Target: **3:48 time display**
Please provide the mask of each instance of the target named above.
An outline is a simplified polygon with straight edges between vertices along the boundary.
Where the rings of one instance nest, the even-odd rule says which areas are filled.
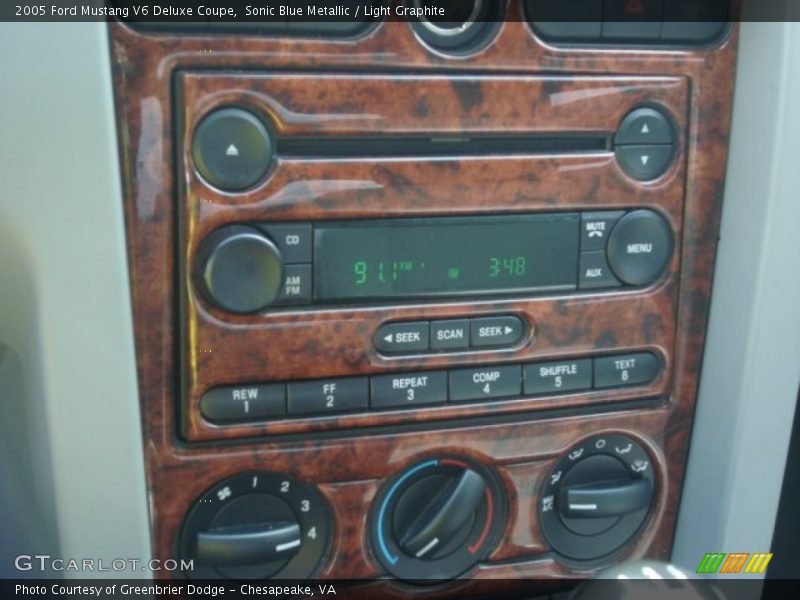
[[[489,260],[489,277],[494,278],[502,274],[507,275],[521,276],[526,273],[527,265],[527,260],[525,256],[513,256],[509,257],[491,257]]]

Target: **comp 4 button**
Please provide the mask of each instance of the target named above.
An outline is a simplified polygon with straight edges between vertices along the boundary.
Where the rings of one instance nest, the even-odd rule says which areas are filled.
[[[522,374],[520,365],[509,365],[505,366],[461,369],[449,372],[450,401],[457,401],[478,400],[514,396],[520,395]]]

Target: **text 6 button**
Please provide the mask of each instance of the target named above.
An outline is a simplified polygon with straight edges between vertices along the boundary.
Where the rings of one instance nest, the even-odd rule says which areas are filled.
[[[595,387],[602,388],[648,384],[656,378],[660,368],[660,363],[654,355],[649,353],[630,354],[598,358],[594,360],[594,379]]]

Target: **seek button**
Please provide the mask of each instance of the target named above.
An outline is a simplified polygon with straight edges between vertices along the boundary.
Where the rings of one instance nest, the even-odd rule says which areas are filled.
[[[390,323],[380,327],[375,335],[374,344],[379,351],[389,353],[399,353],[425,350],[429,349],[429,324],[426,320],[421,322]]]
[[[499,317],[489,317],[472,319],[471,324],[471,343],[473,347],[509,346],[518,342],[522,337],[524,329],[523,324],[521,319],[515,316],[501,316]]]

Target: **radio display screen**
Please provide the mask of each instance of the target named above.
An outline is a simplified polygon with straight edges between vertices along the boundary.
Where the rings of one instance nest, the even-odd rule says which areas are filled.
[[[340,301],[397,298],[420,298],[518,293],[540,291],[574,290],[577,282],[580,215],[576,213],[358,221],[316,224],[314,235],[314,296],[317,301]]]

